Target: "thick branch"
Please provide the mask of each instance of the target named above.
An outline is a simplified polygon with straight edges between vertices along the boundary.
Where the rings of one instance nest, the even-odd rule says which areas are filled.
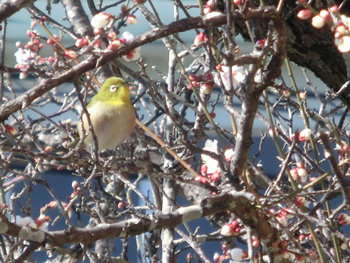
[[[178,225],[210,215],[225,211],[231,211],[239,217],[245,225],[250,226],[254,234],[264,237],[264,241],[269,243],[278,241],[277,230],[268,221],[265,215],[261,214],[256,210],[254,205],[255,201],[254,195],[243,191],[238,192],[234,191],[229,191],[222,194],[204,199],[199,205],[194,205],[187,207],[183,207],[171,213],[165,214],[152,215],[147,217],[129,219],[117,223],[105,224],[100,224],[96,226],[87,228],[73,228],[69,230],[46,232],[39,230],[35,230],[28,227],[23,227],[13,223],[8,220],[5,212],[1,214],[0,223],[0,232],[5,235],[18,237],[25,240],[41,243],[43,245],[48,244],[51,246],[60,246],[71,243],[76,243],[91,244],[98,240],[108,238],[117,238],[115,237],[125,238],[147,232],[155,229],[174,228]]]
[[[6,19],[14,14],[24,7],[36,1],[34,0],[4,0],[0,6],[0,22],[4,21]]]
[[[274,41],[272,47],[272,57],[267,65],[267,69],[264,75],[264,80],[260,85],[256,85],[252,79],[255,76],[247,76],[246,91],[244,100],[243,100],[241,116],[238,123],[238,131],[237,140],[235,148],[235,157],[232,164],[233,170],[232,172],[233,176],[241,176],[248,158],[250,147],[252,143],[252,133],[254,120],[257,112],[259,102],[259,98],[263,90],[274,82],[275,79],[280,76],[281,68],[285,55],[285,45],[286,41],[284,24],[282,19],[273,21],[272,30],[273,30],[272,37]],[[250,73],[255,75],[255,71]]]

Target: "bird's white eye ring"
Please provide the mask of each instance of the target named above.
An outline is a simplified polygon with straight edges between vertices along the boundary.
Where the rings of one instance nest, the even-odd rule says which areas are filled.
[[[115,85],[111,85],[110,88],[110,92],[115,92],[117,90],[117,86]]]

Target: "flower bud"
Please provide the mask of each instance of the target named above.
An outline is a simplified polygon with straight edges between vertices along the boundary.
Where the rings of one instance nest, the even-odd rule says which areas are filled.
[[[70,59],[75,59],[77,56],[75,51],[71,50],[66,50],[64,53],[65,56]]]
[[[204,94],[208,95],[211,94],[212,91],[214,86],[213,87],[213,83],[203,83],[201,86],[200,91]]]
[[[311,136],[312,132],[310,129],[306,128],[302,130],[299,134],[299,141],[309,141]]]
[[[311,10],[307,9],[303,9],[301,10],[297,13],[297,17],[302,20],[306,20],[310,18],[312,14]]]
[[[119,40],[113,40],[108,46],[109,49],[114,50],[118,49],[120,47],[121,43]]]
[[[194,45],[197,46],[205,42],[206,40],[207,42],[207,38],[205,34],[206,33],[201,32],[203,33],[198,33],[194,40]]]
[[[112,41],[117,39],[117,33],[113,31],[109,32],[107,34],[108,39]]]
[[[84,38],[80,38],[76,40],[75,45],[76,47],[81,48],[87,45],[88,45],[88,41]]]
[[[323,11],[322,9],[319,13],[320,17],[324,18],[325,20],[331,22],[333,21],[331,16],[328,10],[323,9]]]
[[[305,100],[307,97],[307,96],[306,92],[299,92],[299,96],[301,100]]]
[[[56,42],[52,39],[50,38],[49,39],[48,38],[46,42],[48,43],[46,44],[52,45]]]
[[[91,19],[91,25],[95,28],[102,28],[108,25],[111,19],[112,15],[107,13],[101,12],[97,14]]]
[[[211,11],[212,13],[212,8],[210,6],[206,5],[203,9],[203,13],[206,15],[210,13]]]
[[[126,18],[127,23],[131,25],[134,25],[138,23],[138,20],[135,15],[129,14],[128,14]]]
[[[311,23],[313,27],[318,28],[318,29],[323,27],[325,24],[326,20],[322,17],[319,15],[317,15],[313,17]]]

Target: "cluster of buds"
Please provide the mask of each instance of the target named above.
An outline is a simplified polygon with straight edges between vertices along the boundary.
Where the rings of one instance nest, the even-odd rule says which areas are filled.
[[[105,34],[109,42],[108,49],[112,50],[116,50],[120,47],[122,43],[134,38],[133,35],[125,31],[119,39],[118,32],[110,31],[113,25],[116,20],[116,18],[110,14],[102,12],[95,15],[91,20],[91,24],[94,29],[94,34],[98,36]],[[126,6],[122,6],[121,10],[124,15],[125,13],[126,22],[132,25],[137,24],[138,20],[134,15],[128,13],[128,10]],[[139,47],[122,57],[127,61],[132,61],[140,59],[140,49]],[[76,42],[76,46],[82,46],[86,45],[85,41],[81,38],[79,43]],[[95,45],[99,48],[101,47],[101,42],[98,38]]]
[[[238,221],[234,219],[232,223],[223,225],[220,231],[220,234],[223,236],[235,236],[239,235],[241,231],[241,226],[240,228]]]
[[[200,155],[203,163],[201,166],[200,173],[201,171],[201,176],[197,176],[194,180],[207,184],[214,183],[218,182],[221,178],[221,176],[222,172],[220,167],[218,161],[207,154],[204,153]],[[217,140],[207,140],[203,149],[204,150],[211,152],[215,154],[219,154],[218,144]],[[226,150],[225,149],[224,155],[225,159],[227,162],[231,161],[234,156],[234,150],[230,148]]]
[[[189,75],[189,80],[192,82],[186,87],[191,90],[194,88],[196,88],[200,87],[200,92],[207,95],[211,94],[212,91],[214,87],[214,82],[213,75],[209,72],[202,75],[198,75],[192,74]]]
[[[310,233],[305,233],[301,230],[298,236],[298,239],[301,244],[303,244],[307,242],[308,240],[312,240],[312,234]]]
[[[308,172],[305,168],[303,163],[297,163],[296,166],[296,168],[292,169],[289,170],[290,174],[294,181],[298,181],[297,180],[306,178],[308,176]]]
[[[206,179],[203,179],[210,183],[214,183],[219,181],[221,177],[221,170],[222,169],[218,168],[212,173],[208,173],[208,166],[205,164],[204,163],[201,167],[201,173],[204,178]],[[197,180],[199,180],[198,178]]]
[[[63,52],[64,57],[68,58],[73,60],[77,58],[77,55],[76,51],[67,49],[64,49]],[[57,35],[53,35],[53,38],[49,38],[46,42],[50,45],[59,45],[60,39]],[[77,39],[75,43],[76,46],[78,47],[82,47],[88,44],[88,41],[85,39]],[[50,59],[50,62],[54,62],[56,60],[52,57],[48,59]],[[84,41],[82,40],[85,40],[86,44],[83,44]]]
[[[312,13],[316,13],[308,8],[303,9],[298,12],[297,16],[299,19],[306,20],[312,17],[311,23],[314,28],[321,28],[328,24],[330,28],[334,33],[334,42],[338,49],[342,53],[346,53],[350,52],[350,18],[345,15],[340,14],[337,6],[333,6],[328,9],[330,10],[322,9],[315,15]],[[298,4],[304,5],[304,3],[300,3]]]
[[[30,39],[25,45],[20,42],[16,42],[16,46],[18,50],[14,55],[16,58],[16,63],[15,68],[20,69],[21,73],[20,74],[20,79],[23,79],[27,77],[29,70],[32,66],[38,66],[47,65],[49,62],[49,58],[43,58],[39,56],[39,52],[45,45],[41,42],[40,35],[35,31],[33,29],[36,24],[35,22],[31,24],[31,29],[27,31],[27,35]]]
[[[230,262],[239,262],[245,260],[247,260],[248,256],[248,253],[239,248],[235,248],[229,249],[228,245],[227,243],[223,243],[222,246],[222,252],[221,256],[220,253],[216,252],[213,257],[213,261],[217,263],[220,263],[225,261],[226,260],[233,260]]]

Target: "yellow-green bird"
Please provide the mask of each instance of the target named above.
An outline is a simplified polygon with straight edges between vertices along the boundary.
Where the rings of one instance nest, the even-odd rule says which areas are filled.
[[[112,77],[107,79],[101,87],[100,91],[94,96],[86,107],[89,114],[92,126],[98,142],[98,146],[100,150],[113,149],[117,146],[125,141],[130,135],[135,125],[135,111],[131,103],[129,87],[122,78],[116,77]],[[89,123],[86,114],[83,112],[78,125],[78,131],[80,138],[83,138],[85,133],[89,132],[84,140],[84,143],[88,145],[94,145],[93,137],[89,129]]]

